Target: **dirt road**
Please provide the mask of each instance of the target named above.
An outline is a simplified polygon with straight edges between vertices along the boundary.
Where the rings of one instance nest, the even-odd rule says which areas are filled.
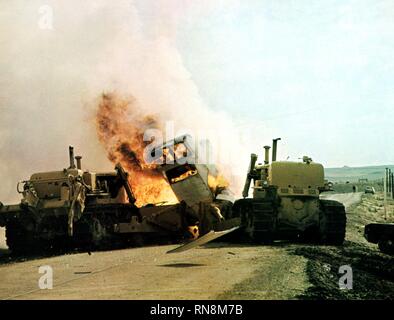
[[[344,195],[329,195],[330,199],[337,199],[345,202],[348,214],[347,240],[343,247],[319,246],[278,242],[270,246],[258,246],[211,243],[204,247],[177,254],[164,253],[175,246],[160,246],[89,253],[78,253],[18,261],[8,259],[5,250],[0,251],[4,256],[0,260],[0,299],[327,299],[394,298],[394,282],[393,258],[380,253],[375,246],[367,243],[362,236],[363,224],[379,215],[380,210],[369,216],[372,205],[379,209],[380,200],[357,193]],[[339,275],[338,270],[341,265],[351,265],[354,273],[354,288],[347,291],[339,290],[338,283]],[[39,275],[39,267],[45,265],[52,266],[54,282],[52,290],[42,290],[38,288]]]
[[[345,193],[333,194],[329,193],[323,194],[320,197],[323,199],[331,200],[335,200],[340,202],[344,204],[346,209],[348,210],[353,206],[361,202],[362,197],[363,193],[361,192],[358,192],[354,193]]]
[[[289,298],[303,292],[307,284],[304,275],[305,258],[286,255],[286,248],[266,247],[236,246],[231,247],[217,243],[205,248],[195,249],[184,253],[174,254],[165,254],[166,251],[175,246],[161,246],[101,252],[73,254],[55,257],[0,265],[0,299],[194,299],[214,299],[230,290],[232,295],[247,295],[258,298]],[[273,277],[273,281],[265,281],[265,286],[249,288],[247,292],[234,290],[234,286],[250,278],[259,269],[264,269],[267,273],[272,275],[282,270],[286,275]],[[39,290],[38,281],[43,274],[39,274],[39,266],[48,265],[52,267],[54,279],[52,290]]]

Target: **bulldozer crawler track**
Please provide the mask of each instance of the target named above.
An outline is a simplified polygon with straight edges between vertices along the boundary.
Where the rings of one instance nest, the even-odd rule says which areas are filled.
[[[259,243],[270,243],[274,240],[275,218],[275,212],[274,207],[271,201],[262,200],[252,200],[253,224],[253,231],[252,236],[253,240]]]
[[[339,202],[332,200],[321,200],[321,216],[320,223],[321,241],[323,244],[334,245],[341,245],[344,241],[346,230],[346,214],[344,206]]]

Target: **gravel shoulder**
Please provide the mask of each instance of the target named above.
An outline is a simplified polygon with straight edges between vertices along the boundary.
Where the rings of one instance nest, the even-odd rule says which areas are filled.
[[[354,300],[365,299],[394,299],[394,257],[380,252],[376,245],[367,242],[363,236],[365,224],[384,221],[383,199],[381,195],[365,195],[361,193],[351,193],[347,194],[329,195],[334,200],[343,201],[347,208],[347,222],[346,241],[342,247],[317,246],[307,246],[298,248],[294,253],[308,259],[306,271],[311,286],[298,298],[302,299],[350,299]],[[338,281],[342,274],[339,273],[339,268],[345,265],[352,267],[353,285],[352,290],[340,290]],[[390,203],[388,211],[392,213],[389,217],[393,222],[394,203]]]

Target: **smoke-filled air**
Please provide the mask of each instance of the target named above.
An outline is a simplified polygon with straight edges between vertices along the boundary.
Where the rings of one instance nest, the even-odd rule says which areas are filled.
[[[137,206],[141,206],[148,203],[158,203],[160,202],[173,203],[177,202],[175,195],[161,173],[155,169],[157,169],[156,165],[145,161],[143,155],[148,142],[143,139],[145,130],[154,128],[162,129],[156,117],[145,114],[139,112],[137,103],[133,98],[123,99],[112,93],[102,95],[98,108],[96,122],[97,120],[97,132],[99,140],[102,143],[106,150],[108,158],[114,164],[119,163],[124,167],[129,174],[129,181],[133,190]]]
[[[0,175],[2,179],[0,197],[3,202],[19,201],[14,189],[17,181],[27,179],[34,172],[57,170],[67,167],[67,146],[74,145],[77,154],[83,155],[83,168],[93,171],[113,170],[115,163],[120,162],[130,174],[130,181],[139,205],[150,202],[175,201],[175,196],[161,175],[143,162],[141,149],[145,144],[140,140],[145,129],[162,127],[168,121],[174,122],[174,133],[188,133],[211,140],[215,162],[234,191],[238,193],[247,166],[248,154],[234,122],[225,112],[214,111],[203,100],[176,47],[176,36],[180,18],[193,13],[189,18],[202,19],[204,12],[214,9],[214,5],[204,1],[198,4],[188,1],[166,1],[166,6],[160,6],[161,2],[119,1],[115,4],[108,1],[99,1],[84,3],[77,1],[47,1],[44,7],[41,1],[6,1],[3,5],[1,36],[5,45],[0,54],[1,67],[0,106],[1,110],[0,127]],[[50,19],[42,20],[49,11]]]

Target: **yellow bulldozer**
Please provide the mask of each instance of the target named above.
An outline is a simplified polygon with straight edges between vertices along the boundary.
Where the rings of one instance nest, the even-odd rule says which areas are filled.
[[[260,243],[270,243],[274,240],[287,239],[297,239],[310,242],[333,245],[341,245],[345,239],[346,219],[346,213],[343,204],[336,201],[319,199],[320,193],[329,190],[324,178],[324,169],[321,164],[313,162],[311,158],[304,156],[302,162],[276,161],[278,139],[273,139],[272,156],[271,164],[269,160],[270,146],[265,146],[265,156],[264,163],[257,164],[257,154],[251,154],[251,159],[243,191],[243,198],[236,201],[233,207],[233,216],[240,216],[243,231],[250,240]],[[252,197],[248,199],[250,186],[253,181],[253,192]]]

